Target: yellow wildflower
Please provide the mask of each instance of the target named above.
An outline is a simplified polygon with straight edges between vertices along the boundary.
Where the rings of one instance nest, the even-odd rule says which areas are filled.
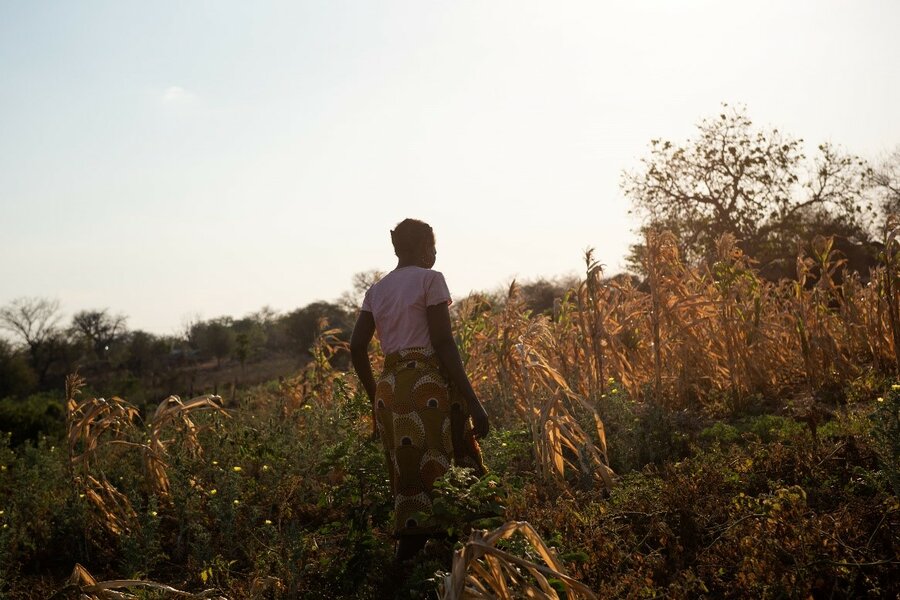
[[[158,513],[156,512],[158,511],[151,511],[151,516],[156,517]]]
[[[234,472],[241,472],[242,470],[243,469],[239,466],[234,466],[233,469]]]
[[[878,397],[877,400],[877,402],[884,402],[884,398],[882,397]]]
[[[234,505],[238,505],[240,503],[238,499],[234,499],[233,502]]]
[[[80,495],[79,493],[79,498],[82,499],[86,496],[84,495],[86,494],[82,493]]]
[[[209,495],[214,495],[218,492],[217,491],[216,489],[211,489],[209,493],[211,494]]]
[[[3,524],[2,528],[5,529],[9,528],[8,527],[8,524]]]
[[[212,463],[213,466],[218,465],[218,461],[217,460],[213,460]]]
[[[900,390],[900,384],[893,384],[892,386],[892,390]]]
[[[267,519],[264,521],[265,525],[271,525],[272,523],[272,521],[268,519]]]
[[[270,467],[268,466],[270,465],[263,465],[262,468],[263,471],[268,471]]]

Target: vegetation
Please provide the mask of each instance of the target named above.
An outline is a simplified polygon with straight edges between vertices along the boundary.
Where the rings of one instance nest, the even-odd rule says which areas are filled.
[[[267,308],[240,319],[222,317],[188,323],[180,335],[160,336],[138,330],[128,331],[126,316],[110,314],[108,309],[81,311],[73,315],[68,326],[61,326],[62,311],[58,302],[40,298],[19,298],[0,310],[0,325],[10,336],[10,340],[0,339],[0,399],[6,398],[11,404],[35,402],[28,397],[42,397],[62,389],[66,374],[79,371],[97,388],[128,396],[142,409],[154,400],[172,393],[190,396],[202,389],[234,391],[291,373],[311,359],[310,348],[316,336],[318,320],[324,316],[346,331],[350,311],[337,304],[320,302],[281,315]],[[0,419],[0,429],[11,430],[11,423]]]
[[[58,305],[35,299],[18,300],[0,314],[19,344],[0,344],[1,428],[10,432],[0,439],[0,595],[16,598],[111,598],[104,588],[137,597],[319,598],[520,597],[552,598],[837,597],[896,597],[900,590],[900,228],[892,216],[879,233],[875,269],[862,274],[849,269],[846,255],[830,235],[798,236],[791,278],[766,278],[744,246],[752,230],[724,231],[685,252],[684,228],[669,231],[647,226],[638,258],[646,278],[606,277],[591,251],[586,254],[583,278],[512,285],[504,294],[475,294],[454,303],[454,331],[467,370],[495,425],[482,445],[489,473],[481,478],[453,467],[435,485],[435,513],[448,535],[430,542],[413,567],[393,563],[392,504],[381,449],[372,439],[368,400],[345,366],[347,327],[372,274],[357,275],[356,288],[336,303],[317,303],[280,316],[269,309],[239,320],[224,318],[189,324],[181,337],[165,338],[125,330],[123,318],[92,310],[66,330],[57,327]],[[216,383],[196,376],[202,360],[216,372],[239,367],[241,394],[218,395]],[[263,364],[288,355],[287,377],[264,370]],[[885,201],[890,197],[890,170],[879,168]],[[80,374],[56,381],[62,367],[80,366]],[[779,152],[795,158],[791,144],[780,141]],[[104,387],[124,396],[98,397]]]
[[[697,126],[697,137],[682,144],[660,139],[651,140],[650,155],[642,160],[642,169],[623,175],[623,191],[632,200],[634,208],[645,220],[644,229],[669,230],[677,236],[681,253],[690,261],[705,259],[715,260],[717,239],[726,232],[736,236],[742,250],[764,264],[774,260],[792,260],[799,245],[813,232],[823,235],[837,235],[863,243],[871,241],[878,204],[874,189],[890,190],[889,181],[896,181],[889,160],[877,173],[863,160],[827,143],[820,144],[813,159],[809,162],[804,154],[802,141],[776,128],[766,129],[755,127],[744,109],[725,104],[719,115],[702,120]],[[632,247],[631,267],[642,271],[643,244]],[[889,197],[885,194],[881,206],[890,209]]]
[[[516,285],[500,303],[476,296],[459,302],[456,329],[468,369],[498,426],[483,445],[492,472],[481,482],[452,469],[437,488],[450,539],[433,545],[405,580],[392,562],[389,532],[391,505],[380,449],[369,439],[368,404],[352,378],[332,364],[343,345],[335,330],[321,328],[309,362],[299,376],[254,388],[236,407],[224,408],[220,397],[168,398],[153,410],[141,410],[122,399],[82,398],[79,378],[69,379],[64,437],[42,436],[37,443],[0,449],[0,544],[3,592],[14,597],[44,597],[62,589],[76,562],[96,577],[158,581],[183,591],[214,589],[228,597],[417,597],[439,588],[452,598],[462,583],[494,590],[517,585],[584,596],[726,596],[889,595],[896,590],[900,408],[892,319],[895,265],[885,262],[868,288],[856,287],[851,276],[838,288],[822,277],[814,289],[762,281],[728,237],[719,240],[721,260],[708,272],[683,265],[668,237],[649,238],[651,290],[640,293],[627,282],[604,280],[589,256],[587,276],[559,299],[549,317],[525,308]],[[834,256],[809,257],[809,268],[832,272]],[[455,539],[461,543],[455,560],[449,560]]]

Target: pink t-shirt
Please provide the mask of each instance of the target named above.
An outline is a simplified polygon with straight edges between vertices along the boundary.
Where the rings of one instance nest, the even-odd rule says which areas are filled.
[[[360,310],[371,312],[374,316],[376,331],[384,353],[388,354],[412,347],[431,347],[425,307],[439,304],[452,302],[446,282],[441,272],[414,266],[407,266],[392,271],[370,287],[366,293]]]

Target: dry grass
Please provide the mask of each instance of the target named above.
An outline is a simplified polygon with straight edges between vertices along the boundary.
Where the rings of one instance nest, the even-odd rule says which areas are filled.
[[[460,312],[461,323],[457,327],[466,334],[464,353],[468,359],[467,368],[476,384],[484,379],[499,383],[498,393],[492,401],[499,402],[505,411],[514,413],[529,426],[540,471],[545,479],[565,486],[567,473],[578,473],[582,479],[596,481],[608,487],[612,487],[612,471],[609,467],[604,427],[596,406],[569,382],[578,380],[565,376],[559,369],[560,364],[564,367],[569,363],[558,363],[554,358],[565,354],[564,339],[560,338],[551,321],[545,317],[530,317],[523,312],[515,282],[510,288],[503,309],[492,315],[482,302],[464,304]],[[588,414],[593,428],[592,432],[585,431],[576,417],[579,411]]]
[[[77,598],[81,600],[122,600],[135,599],[139,597],[126,591],[119,591],[135,588],[145,588],[164,593],[167,597],[194,599],[227,600],[215,590],[207,590],[198,594],[181,591],[170,586],[152,581],[140,580],[113,580],[98,582],[81,564],[76,564],[66,586],[55,593],[50,599]]]
[[[120,492],[106,477],[100,464],[101,456],[107,449],[113,457],[120,451],[136,450],[142,453],[148,490],[165,500],[169,495],[169,483],[166,460],[167,448],[176,438],[196,456],[203,452],[198,436],[202,429],[191,419],[191,413],[209,409],[228,417],[219,396],[205,395],[183,402],[176,396],[171,396],[162,401],[145,426],[141,422],[138,410],[121,398],[93,398],[77,401],[85,381],[75,373],[66,380],[67,438],[70,477],[73,483],[73,493],[81,494],[91,504],[96,523],[114,535],[128,534],[136,524],[136,514],[127,496]],[[165,438],[164,434],[173,430],[173,437]]]
[[[147,443],[143,448],[145,465],[149,483],[157,495],[163,499],[169,497],[169,481],[166,472],[166,448],[175,438],[163,439],[163,433],[174,427],[179,434],[178,438],[195,457],[203,454],[198,436],[203,428],[197,426],[190,416],[192,413],[210,409],[228,418],[228,412],[223,408],[221,397],[212,395],[203,395],[184,402],[177,396],[172,395],[161,402],[147,425],[149,436]]]
[[[566,575],[562,564],[553,549],[548,547],[529,523],[511,521],[493,531],[475,530],[463,547],[454,553],[452,570],[441,582],[440,596],[442,600],[455,600],[496,598],[503,600],[526,597],[541,600],[559,600],[560,597],[550,583],[551,579],[562,582],[568,598],[596,600],[596,595],[584,585]],[[520,534],[544,563],[528,560],[496,547],[499,541],[511,538],[514,534]]]
[[[797,257],[797,278],[774,283],[760,278],[753,259],[743,254],[732,235],[719,238],[715,262],[695,267],[682,261],[675,236],[667,232],[649,232],[646,239],[646,290],[636,288],[629,278],[604,279],[602,266],[587,252],[585,279],[556,302],[553,317],[527,315],[514,282],[499,304],[477,295],[459,302],[456,325],[466,366],[480,395],[490,400],[492,414],[514,414],[530,427],[541,471],[547,479],[561,481],[574,472],[611,486],[602,419],[606,395],[613,386],[621,386],[634,401],[656,403],[673,410],[687,408],[717,412],[741,410],[760,397],[818,397],[868,366],[900,372],[896,349],[900,341],[900,230],[892,220],[885,233],[883,264],[872,273],[871,284],[863,285],[856,273],[842,273],[846,262],[833,248],[830,238],[818,237]],[[587,432],[579,414],[595,423]]]
[[[553,318],[524,316],[513,286],[502,310],[489,311],[478,302],[462,306],[459,314],[472,373],[500,383],[500,402],[514,405],[523,416],[534,401],[534,386],[520,386],[516,379],[523,362],[540,365],[539,386],[549,391],[570,390],[591,401],[601,413],[610,378],[633,398],[665,404],[672,408],[705,408],[720,397],[739,404],[758,394],[770,395],[819,390],[856,374],[863,365],[897,365],[896,347],[900,340],[899,229],[886,232],[884,265],[874,272],[871,285],[862,285],[858,276],[849,273],[837,284],[844,263],[827,238],[817,237],[798,259],[798,279],[773,283],[760,278],[753,260],[742,253],[732,235],[719,238],[717,261],[697,268],[682,262],[674,235],[666,232],[650,232],[646,240],[647,292],[634,288],[629,279],[602,279],[602,269],[588,252],[587,273],[583,283],[558,302]],[[517,358],[516,347],[527,346],[527,359]]]

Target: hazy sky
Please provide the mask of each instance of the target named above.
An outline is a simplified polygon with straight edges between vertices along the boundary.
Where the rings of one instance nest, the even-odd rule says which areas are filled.
[[[341,295],[356,271],[394,268],[388,230],[407,215],[432,223],[438,236],[438,263],[456,297],[519,279],[581,272],[583,248],[592,246],[611,272],[619,270],[635,226],[619,187],[621,171],[636,168],[652,137],[686,140],[702,117],[717,114],[720,102],[743,103],[756,123],[778,127],[814,145],[827,140],[870,159],[900,143],[900,1],[739,2],[670,0],[655,2],[391,1],[321,2],[165,1],[52,2],[0,0],[0,305],[23,295],[59,298],[68,316],[80,308],[107,308],[129,315],[129,327],[170,334],[187,314],[241,316],[267,304],[283,311]]]

